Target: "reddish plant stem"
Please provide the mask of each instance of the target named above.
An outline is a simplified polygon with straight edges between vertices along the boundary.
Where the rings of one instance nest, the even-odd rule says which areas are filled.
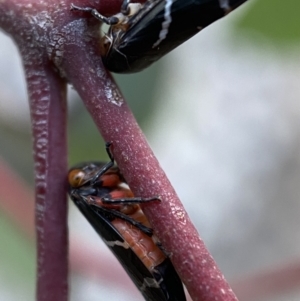
[[[44,2],[36,2],[2,1],[0,7],[0,25],[13,37],[21,53],[26,77],[30,105],[32,124],[35,171],[35,197],[36,201],[35,212],[35,218],[37,237],[38,268],[37,273],[37,300],[50,301],[57,300],[64,301],[68,300],[68,255],[67,208],[65,180],[67,169],[66,120],[66,83],[59,76],[49,61],[47,45],[47,35],[51,25],[51,8]]]
[[[27,81],[31,104],[32,128],[34,135],[35,176],[36,212],[36,223],[38,254],[38,273],[37,300],[67,300],[68,256],[67,205],[65,187],[65,176],[67,172],[66,118],[66,87],[52,70],[42,68],[41,72],[45,74],[45,81],[35,86],[36,77],[31,75],[27,68]]]
[[[68,258],[67,204],[66,200],[65,179],[67,171],[66,119],[66,85],[48,65],[43,62],[39,61],[40,57],[37,53],[36,56],[28,56],[24,63],[30,102],[32,124],[35,171],[35,197],[36,201],[35,214],[37,237],[38,266],[37,289],[37,300],[67,300]]]
[[[158,195],[162,198],[163,202],[158,205],[145,206],[145,211],[164,247],[170,254],[173,263],[184,282],[193,300],[237,300],[235,296],[207,250],[179,201],[173,189],[148,145],[132,114],[110,75],[105,72],[98,54],[99,46],[92,36],[96,29],[88,26],[86,20],[82,19],[74,22],[73,30],[69,32],[69,41],[65,43],[63,51],[68,58],[63,65],[63,69],[83,100],[105,140],[113,142],[114,152],[116,159],[130,186],[136,195],[147,197]]]

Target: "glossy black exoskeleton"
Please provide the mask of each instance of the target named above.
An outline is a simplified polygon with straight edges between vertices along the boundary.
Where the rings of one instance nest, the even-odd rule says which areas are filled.
[[[113,72],[120,73],[132,73],[140,71],[147,67],[203,29],[205,27],[226,15],[247,0],[149,0],[142,4],[134,4],[129,0],[124,0],[121,9],[120,13],[108,18],[104,17],[96,10],[92,8],[83,8],[72,5],[72,9],[89,12],[95,17],[101,21],[110,25],[108,32],[101,40],[103,61],[107,69]]]

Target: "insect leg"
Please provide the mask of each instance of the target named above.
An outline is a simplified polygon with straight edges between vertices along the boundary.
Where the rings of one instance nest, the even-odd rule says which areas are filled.
[[[99,170],[93,177],[90,181],[91,185],[94,185],[95,183],[101,175],[102,175],[114,165],[114,158],[110,150],[110,146],[113,144],[110,142],[106,142],[106,151],[110,159],[110,161],[103,166]]]
[[[98,205],[91,204],[91,206],[94,206],[98,208],[102,211],[107,213],[107,214],[112,216],[116,218],[119,218],[129,223],[146,234],[147,235],[151,237],[153,234],[153,230],[150,228],[135,220],[129,216],[123,213],[113,209],[105,209],[107,208],[96,206]]]
[[[71,4],[71,10],[81,11],[90,13],[91,15],[100,21],[105,23],[109,25],[114,25],[118,23],[119,23],[119,18],[115,16],[107,17],[104,16],[99,13],[95,8],[87,7],[79,7],[73,4]]]
[[[161,202],[161,200],[160,198],[156,196],[156,197],[145,198],[139,197],[123,198],[113,199],[109,197],[105,197],[101,198],[103,204],[127,204],[125,205],[139,204],[148,203],[157,201]]]
[[[113,162],[114,164],[114,158],[112,153],[110,149],[111,145],[112,147],[112,142],[106,142],[106,151],[112,163]]]

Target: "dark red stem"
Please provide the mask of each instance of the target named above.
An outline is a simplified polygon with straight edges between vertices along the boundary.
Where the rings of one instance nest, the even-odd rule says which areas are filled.
[[[13,37],[19,48],[23,62],[27,84],[31,114],[32,124],[35,171],[35,197],[36,201],[35,216],[37,239],[38,266],[37,273],[37,300],[51,301],[56,300],[68,300],[68,252],[67,209],[65,180],[67,169],[66,119],[66,83],[61,78],[49,59],[47,45],[49,32],[51,8],[39,3],[17,3],[6,1],[0,5],[1,24]],[[49,9],[48,15],[44,13]]]
[[[52,66],[37,52],[32,50],[30,53],[23,53],[28,50],[21,47],[24,66],[30,103],[33,136],[34,138],[33,142],[35,169],[35,197],[36,201],[35,214],[37,237],[38,263],[38,271],[37,300],[68,300],[67,289],[68,269],[68,244],[66,192],[65,179],[67,171],[66,118],[66,83],[58,77]]]
[[[234,294],[207,250],[181,204],[175,192],[148,145],[145,138],[112,78],[104,69],[98,54],[99,49],[98,40],[93,40],[93,35],[97,35],[96,28],[89,26],[85,19],[75,20],[69,35],[69,41],[64,44],[64,52],[67,58],[63,65],[63,69],[83,100],[105,140],[112,142],[115,157],[127,181],[136,195],[144,197],[159,195],[164,202],[158,205],[145,206],[145,211],[164,247],[171,255],[171,259],[184,282],[193,300],[237,300]]]
[[[45,74],[45,82],[39,83],[39,87],[34,86],[37,79],[26,70],[28,89],[31,96],[31,106],[32,126],[34,137],[34,148],[36,195],[36,223],[38,250],[38,278],[39,284],[37,288],[37,300],[67,300],[68,250],[67,209],[65,182],[65,176],[67,172],[66,115],[66,88],[64,84],[51,69],[43,69],[39,70]]]

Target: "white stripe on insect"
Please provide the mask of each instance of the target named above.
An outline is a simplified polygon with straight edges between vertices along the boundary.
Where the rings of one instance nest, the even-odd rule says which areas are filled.
[[[154,48],[158,46],[167,36],[169,27],[172,21],[171,12],[171,6],[173,2],[173,0],[166,0],[164,15],[164,20],[162,24],[162,28],[159,34],[159,39],[153,44],[152,48]]]
[[[129,249],[130,247],[129,245],[126,241],[122,242],[117,240],[115,241],[108,241],[103,238],[102,239],[106,244],[107,245],[111,247],[118,246],[120,246],[126,249]]]
[[[145,277],[142,285],[140,288],[141,291],[145,291],[146,288],[151,287],[159,288],[160,286],[159,287],[160,283],[164,280],[162,278],[158,281],[154,278]]]

